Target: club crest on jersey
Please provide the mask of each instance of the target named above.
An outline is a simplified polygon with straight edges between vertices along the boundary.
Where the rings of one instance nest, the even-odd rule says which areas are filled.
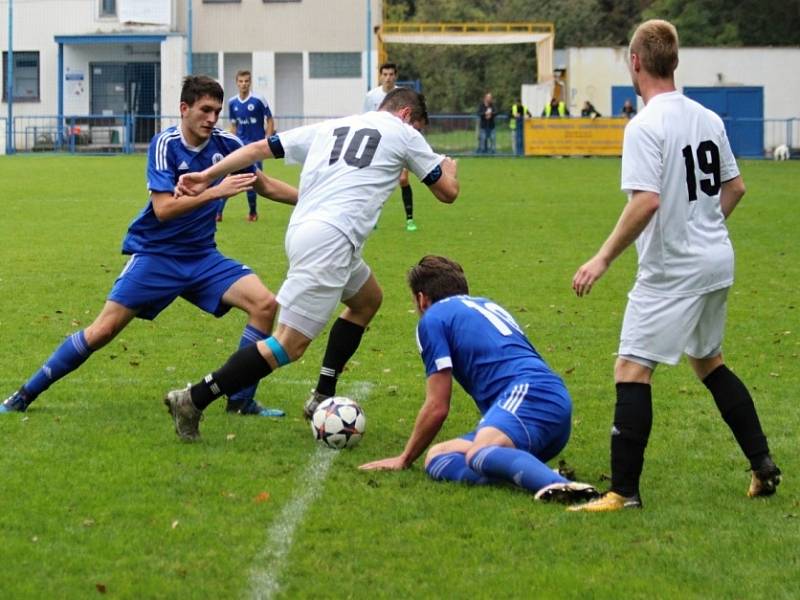
[[[255,108],[256,107],[252,104],[248,104],[247,107],[247,108],[249,111],[253,111]]]
[[[212,157],[212,163],[215,164],[222,160],[223,159],[223,155],[219,153],[215,153]]]

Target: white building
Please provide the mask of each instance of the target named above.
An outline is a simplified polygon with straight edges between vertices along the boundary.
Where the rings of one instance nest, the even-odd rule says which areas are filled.
[[[789,143],[800,146],[800,47],[750,47],[746,48],[681,48],[679,65],[676,72],[676,84],[679,90],[711,107],[724,118],[739,119],[740,133],[752,141],[750,150],[741,154],[754,156],[757,144],[760,153],[780,143]],[[618,115],[624,98],[629,98],[641,108],[641,99],[636,97],[632,89],[627,64],[627,47],[614,48],[570,48],[566,50],[565,60],[569,109],[572,115],[579,115],[584,101],[588,100],[605,116]],[[759,139],[755,136],[757,127],[763,127],[763,137]],[[754,122],[747,123],[746,119],[766,120],[763,124]],[[729,126],[729,136],[736,136]]]
[[[13,107],[17,146],[30,148],[32,131],[47,131],[65,120],[104,131],[109,142],[120,137],[122,121],[110,117],[127,114],[177,116],[182,77],[188,72],[190,48],[193,74],[206,73],[220,80],[228,97],[236,93],[235,74],[240,68],[252,71],[254,91],[266,97],[278,118],[299,115],[328,116],[349,114],[360,110],[368,85],[376,85],[376,43],[371,28],[381,23],[381,0],[13,0]],[[3,100],[0,119],[7,117],[6,63],[8,31],[7,1],[0,4],[0,45],[3,49]],[[148,141],[160,122],[144,118],[132,126],[131,135],[138,144]],[[284,128],[292,123],[278,119],[277,126]],[[51,116],[49,124],[40,117]]]

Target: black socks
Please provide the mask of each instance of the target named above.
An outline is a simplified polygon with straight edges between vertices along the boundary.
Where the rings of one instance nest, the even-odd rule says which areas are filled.
[[[199,409],[203,410],[216,399],[223,395],[229,396],[243,388],[253,385],[272,371],[270,366],[260,353],[256,344],[251,344],[234,353],[220,369],[208,375],[200,382],[191,387],[191,396],[193,404]]]
[[[365,328],[339,317],[331,328],[319,378],[316,388],[317,393],[327,396],[335,395],[338,375],[342,372],[347,362],[353,355],[360,344]]]
[[[611,459],[612,481],[611,490],[623,496],[629,497],[638,493],[640,477],[643,469],[644,455],[652,425],[652,403],[651,388],[649,384],[624,382],[616,384],[617,399],[611,438]]]
[[[764,434],[752,399],[746,387],[737,376],[724,365],[721,365],[702,381],[711,393],[724,420],[734,434],[735,439],[755,470],[769,453],[767,440]]]

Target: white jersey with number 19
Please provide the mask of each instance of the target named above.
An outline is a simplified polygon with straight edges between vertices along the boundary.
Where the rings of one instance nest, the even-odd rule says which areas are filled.
[[[278,137],[285,153],[286,162],[303,164],[300,180],[298,202],[292,214],[289,227],[305,221],[316,220],[328,223],[343,232],[358,250],[377,223],[382,206],[396,187],[402,168],[408,168],[426,184],[432,183],[444,156],[434,153],[423,137],[418,131],[389,112],[379,111],[332,120],[283,132]]]
[[[659,209],[636,241],[639,260],[636,287],[666,296],[691,296],[730,286],[733,281],[733,252],[720,203],[721,184],[740,175],[722,120],[714,113],[677,91],[655,95],[625,128],[622,163],[622,190],[629,194],[635,191],[656,192],[660,197]]]

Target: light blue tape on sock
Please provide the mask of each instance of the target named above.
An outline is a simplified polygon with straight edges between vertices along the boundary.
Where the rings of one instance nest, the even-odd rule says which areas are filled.
[[[265,340],[266,345],[270,348],[279,366],[284,366],[290,363],[291,361],[288,355],[280,343],[273,337],[271,336]]]

